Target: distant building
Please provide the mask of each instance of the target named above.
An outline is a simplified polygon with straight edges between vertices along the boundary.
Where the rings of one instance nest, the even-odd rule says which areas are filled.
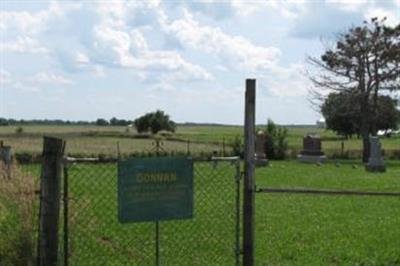
[[[325,129],[326,127],[326,122],[324,118],[323,117],[318,120],[316,122],[317,127],[320,128]]]

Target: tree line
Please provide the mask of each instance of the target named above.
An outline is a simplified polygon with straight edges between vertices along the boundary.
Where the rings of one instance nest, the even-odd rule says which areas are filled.
[[[48,119],[38,120],[40,119],[29,120],[19,119],[21,120],[12,119],[0,118],[0,126],[17,125],[17,126],[26,125],[86,125],[109,126],[129,126],[131,125],[135,127],[138,133],[146,133],[150,132],[154,135],[160,131],[166,131],[175,132],[176,127],[176,123],[170,119],[170,116],[163,111],[159,110],[154,111],[156,112],[150,112],[143,115],[133,120],[119,119],[115,117],[108,120],[103,118],[99,118],[95,121],[72,121],[66,120],[66,121],[58,119],[52,120]]]
[[[134,124],[132,120],[118,119],[114,117],[109,120],[103,118],[99,118],[94,121],[87,121],[79,120],[81,121],[76,121],[57,119],[30,119],[32,120],[26,119],[9,119],[0,117],[0,126],[27,125],[98,125],[125,126],[130,124]]]

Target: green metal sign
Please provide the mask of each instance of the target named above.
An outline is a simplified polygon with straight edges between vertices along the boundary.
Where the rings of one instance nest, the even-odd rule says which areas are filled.
[[[179,219],[188,219],[193,217],[193,160],[181,157],[158,157],[156,158],[138,158],[120,161],[118,163],[118,218],[121,223],[155,221]]]

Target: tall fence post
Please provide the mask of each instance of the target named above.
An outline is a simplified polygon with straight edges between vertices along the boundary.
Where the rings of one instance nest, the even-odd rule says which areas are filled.
[[[57,265],[58,249],[58,235],[59,219],[60,199],[61,179],[63,156],[65,146],[65,142],[61,139],[49,137],[44,137],[43,150],[42,158],[43,157],[41,174],[40,189],[39,231],[37,258],[37,265],[42,266],[53,266]]]
[[[245,138],[244,143],[244,187],[243,210],[243,266],[254,266],[254,227],[255,183],[254,179],[255,163],[255,95],[256,79],[246,79],[245,106],[245,119],[244,134]]]

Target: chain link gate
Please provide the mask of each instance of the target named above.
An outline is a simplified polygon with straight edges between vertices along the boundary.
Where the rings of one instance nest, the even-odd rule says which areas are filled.
[[[64,265],[154,265],[156,261],[155,247],[156,243],[154,222],[127,224],[119,224],[117,216],[117,161],[101,162],[95,159],[69,159],[64,169],[64,204],[63,249]],[[224,157],[207,160],[194,160],[194,218],[187,220],[176,220],[159,222],[160,260],[160,265],[240,265],[240,259],[240,175],[240,160],[236,157]]]

